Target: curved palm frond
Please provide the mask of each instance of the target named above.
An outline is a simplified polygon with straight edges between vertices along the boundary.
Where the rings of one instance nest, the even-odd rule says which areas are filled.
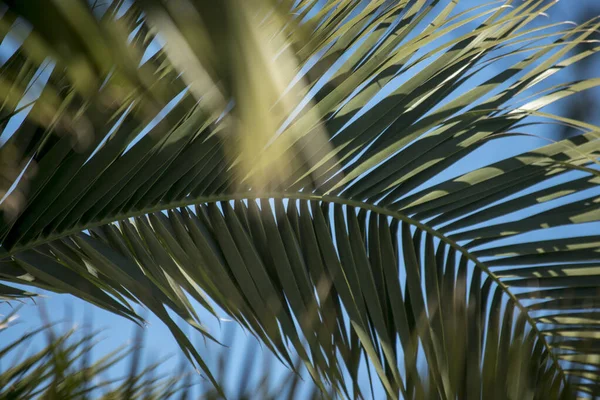
[[[200,355],[166,310],[171,310],[207,335],[188,300],[188,294],[209,310],[215,304],[256,335],[287,365],[291,365],[290,344],[323,390],[330,383],[342,398],[356,392],[358,362],[366,356],[389,397],[422,398],[430,391],[440,398],[477,398],[493,389],[503,398],[561,398],[576,392],[595,392],[598,375],[596,355],[598,236],[566,234],[569,225],[598,222],[598,126],[542,112],[543,108],[570,95],[600,85],[600,78],[548,86],[555,73],[597,52],[598,47],[572,53],[581,44],[591,42],[600,25],[598,17],[578,26],[535,24],[554,1],[494,2],[456,13],[457,1],[329,1],[275,2],[270,13],[260,1],[255,15],[231,2],[179,1],[135,2],[122,13],[122,2],[116,1],[101,15],[80,1],[40,3],[37,8],[10,1],[1,23],[5,35],[18,14],[33,26],[33,32],[1,68],[5,116],[18,111],[27,81],[49,56],[55,65],[26,122],[3,144],[3,159],[20,172],[10,193],[23,199],[12,219],[8,208],[0,230],[4,255],[0,270],[2,280],[70,293],[131,319],[138,319],[128,302],[140,302],[165,321],[188,356],[210,375]],[[504,143],[523,129],[549,122],[575,127],[581,134],[478,167],[473,158],[486,146]],[[157,35],[166,41],[153,57],[139,65]],[[545,228],[558,232],[558,238],[540,242],[534,235]],[[55,30],[43,23],[41,10],[62,28]],[[264,47],[256,23],[271,36]]]

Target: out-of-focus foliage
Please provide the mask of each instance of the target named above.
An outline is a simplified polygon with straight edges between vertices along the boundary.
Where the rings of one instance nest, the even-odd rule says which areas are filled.
[[[141,327],[131,340],[108,354],[96,355],[97,361],[92,361],[92,356],[99,341],[106,340],[101,331],[91,331],[89,325],[85,329],[75,327],[64,334],[58,324],[45,323],[35,329],[24,331],[22,337],[13,341],[4,341],[0,353],[0,399],[107,399],[121,400],[130,399],[176,399],[197,398],[218,400],[224,398],[215,388],[199,375],[193,372],[185,360],[175,369],[167,370],[161,366],[165,360],[147,364],[149,354],[144,345],[144,331]],[[311,393],[300,393],[299,388],[300,376],[291,370],[274,377],[273,358],[265,357],[260,365],[255,341],[248,341],[242,355],[234,358],[227,347],[218,347],[207,354],[207,359],[214,365],[215,376],[221,387],[226,389],[229,398],[240,399],[321,399],[325,396],[313,385]],[[507,384],[511,389],[509,398],[524,398],[533,393],[541,393],[535,373],[540,370],[539,360],[530,357],[533,335],[529,335],[523,344],[513,344],[507,357],[511,366],[505,377],[491,377],[492,388]],[[17,308],[0,320],[0,339],[6,329],[19,330]],[[228,346],[233,342],[234,329],[226,329],[222,337],[223,345]],[[435,385],[425,383],[423,395],[429,398],[435,396]],[[120,363],[126,371],[122,376],[114,377],[114,371]],[[238,382],[228,382],[231,376],[239,377]],[[454,393],[459,399],[465,393]],[[300,364],[297,359],[295,369],[299,368]],[[452,332],[456,339],[458,332]]]
[[[89,399],[116,400],[142,399],[149,400],[202,398],[218,400],[223,398],[212,384],[191,369],[188,362],[184,359],[176,368],[166,369],[162,364],[166,359],[148,363],[150,353],[144,345],[144,329],[140,327],[131,340],[108,354],[98,354],[97,345],[101,340],[107,340],[100,330],[91,332],[90,327],[74,328],[66,332],[57,324],[44,323],[35,329],[24,331],[22,337],[13,341],[3,340],[0,350],[0,399],[81,400]],[[207,359],[215,365],[215,376],[221,387],[227,389],[228,398],[277,400],[285,396],[289,399],[323,399],[317,388],[313,387],[313,393],[299,393],[300,376],[292,371],[275,374],[270,357],[265,357],[262,365],[257,362],[260,353],[249,340],[243,356],[233,359],[227,347],[218,346],[207,354]],[[0,339],[6,330],[21,330],[17,321],[18,308],[0,319]],[[230,330],[223,335],[223,344],[228,345],[232,343],[234,331]],[[240,382],[227,382],[232,374],[240,377]],[[121,376],[115,376],[115,370],[125,370]]]
[[[564,115],[570,118],[582,121],[593,121],[597,124],[600,119],[596,111],[600,105],[600,91],[596,89],[591,91],[586,91],[573,98],[568,102],[562,105],[565,109]],[[600,15],[600,3],[593,1],[588,1],[577,4],[577,7],[570,9],[577,24],[585,21],[591,16]],[[594,76],[595,71],[598,67],[598,61],[593,58],[587,58],[574,65],[571,74],[579,79]],[[563,139],[569,136],[578,133],[571,126],[562,126],[558,131],[558,139]],[[583,45],[583,49],[592,50],[596,44],[592,43],[587,43]],[[600,40],[600,32],[597,32],[590,38]]]
[[[5,399],[116,399],[164,399],[185,396],[194,381],[185,378],[186,373],[191,376],[191,371],[157,371],[160,362],[143,369],[138,365],[142,350],[140,343],[123,346],[93,362],[90,356],[100,337],[100,332],[90,332],[74,329],[64,333],[58,333],[56,327],[49,324],[43,324],[38,328],[24,333],[20,339],[11,342],[3,340],[0,350],[0,398]],[[18,324],[13,322],[17,315],[16,310],[0,320],[0,338],[6,329],[19,330]],[[109,374],[117,363],[130,362],[129,373],[122,376],[110,378]],[[38,338],[45,335],[45,340]]]
[[[27,87],[43,67],[51,70],[25,121],[3,137],[3,219],[0,223],[2,297],[26,295],[9,285],[19,283],[71,294],[137,322],[131,303],[142,303],[168,326],[187,357],[220,389],[219,384],[192,342],[173,319],[174,313],[211,340],[188,297],[215,314],[222,310],[256,337],[291,369],[296,354],[320,391],[339,397],[367,397],[360,375],[392,398],[474,398],[557,399],[597,393],[598,381],[600,242],[596,234],[600,217],[599,179],[600,129],[588,122],[546,113],[543,107],[600,85],[600,77],[548,85],[559,71],[597,55],[599,16],[576,26],[539,21],[556,2],[543,0],[495,1],[464,10],[458,0],[302,0],[266,1],[150,0],[89,3],[82,0],[5,1],[0,34],[20,43],[0,68],[2,115],[8,126],[27,99]],[[570,126],[577,135],[530,150],[513,145],[522,137],[539,138],[536,128],[548,123]]]

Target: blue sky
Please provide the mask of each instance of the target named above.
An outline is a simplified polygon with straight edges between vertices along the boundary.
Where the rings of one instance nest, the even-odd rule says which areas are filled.
[[[106,328],[103,335],[107,338],[99,344],[94,351],[99,355],[115,348],[133,337],[135,326],[126,320],[91,306],[71,296],[40,292],[45,297],[35,302],[43,301],[52,319],[58,321],[68,319],[63,325],[74,323],[81,325],[87,320],[93,320],[95,327]],[[483,166],[510,155],[548,144],[543,139],[532,137],[512,137],[508,139],[491,142],[467,158],[438,176],[428,184],[433,184],[458,175],[477,166]],[[146,354],[150,356],[150,361],[159,359],[168,354],[175,356],[163,365],[164,370],[178,367],[181,355],[179,349],[165,326],[154,316],[147,314],[149,326],[146,330]],[[23,111],[11,119],[0,135],[0,143],[4,143],[22,122],[30,108],[26,105],[36,99],[47,80],[53,65],[49,62],[41,67],[22,102]],[[563,0],[550,10],[548,20],[554,22],[580,19],[579,12],[580,8],[593,5],[598,0]],[[19,325],[0,333],[2,340],[20,337],[26,328],[39,325],[38,308],[27,300],[19,312]],[[235,327],[235,338],[229,351],[235,359],[241,362],[247,346],[255,340]],[[593,74],[593,68],[589,68],[574,75],[573,69],[563,71],[550,79],[548,85],[569,80],[582,79]],[[18,38],[9,35],[0,45],[0,65],[18,48]],[[218,336],[222,325],[233,325],[233,322],[218,321],[212,316],[198,307],[200,315],[208,328]],[[515,61],[508,60],[497,64],[475,77],[473,83],[487,79]],[[556,127],[535,127],[535,134],[540,136],[555,137]],[[368,108],[381,99],[385,92],[411,77],[401,76],[391,82],[389,87],[370,103]],[[591,226],[582,225],[561,230],[563,236],[566,229],[571,229],[570,235],[581,234],[581,229],[587,229],[592,235]],[[535,233],[535,239],[540,240],[552,237],[558,231],[550,229],[541,233]],[[480,2],[476,0],[463,0],[455,12],[459,12]],[[559,113],[566,102],[562,101],[544,110]],[[215,346],[211,345],[207,348],[198,340],[200,350],[203,355],[215,350]],[[260,360],[263,356],[273,358],[265,352],[254,351],[258,358],[256,365],[261,365]],[[525,210],[508,218],[517,219],[527,215],[529,211]],[[9,312],[8,304],[0,304],[0,313],[5,314]],[[586,122],[600,124],[600,112],[594,117]],[[240,379],[233,369],[230,373],[233,384]],[[126,369],[128,365],[121,365],[113,371],[115,375]],[[308,381],[304,385],[305,394],[312,387]],[[591,93],[600,102],[600,93],[596,90]],[[576,172],[564,177],[573,177],[581,175]],[[596,66],[600,71],[600,64],[596,56]],[[283,373],[282,367],[277,367],[277,373]],[[155,51],[159,45],[158,41],[152,48]],[[429,50],[423,48],[421,53]],[[163,112],[168,112],[168,106]],[[587,19],[593,15],[586,15]],[[518,240],[514,238],[506,240]]]

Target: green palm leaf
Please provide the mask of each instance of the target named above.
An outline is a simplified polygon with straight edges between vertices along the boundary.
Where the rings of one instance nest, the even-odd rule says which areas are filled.
[[[598,379],[595,346],[598,238],[582,234],[566,237],[566,228],[576,223],[596,223],[600,214],[596,192],[599,127],[539,111],[570,95],[600,85],[598,79],[543,86],[556,72],[596,53],[598,48],[577,51],[600,27],[597,17],[579,26],[534,24],[553,1],[496,2],[458,13],[456,1],[379,1],[219,2],[192,1],[111,3],[103,13],[81,1],[10,3],[0,22],[4,36],[18,14],[34,28],[1,69],[4,119],[16,113],[31,74],[49,57],[55,66],[24,124],[2,146],[2,161],[18,173],[3,184],[10,193],[3,202],[1,279],[73,294],[136,321],[130,302],[142,303],[165,322],[188,357],[217,383],[189,339],[171,318],[172,311],[208,337],[187,296],[217,314],[216,305],[255,335],[289,367],[296,353],[324,393],[331,386],[340,397],[356,395],[359,364],[365,358],[390,398],[479,398],[481,393],[497,392],[499,398],[561,398],[594,391]],[[463,168],[459,176],[448,178],[443,171],[472,159],[483,145],[498,143],[523,128],[549,122],[575,126],[579,135],[482,166]],[[559,231],[559,238],[543,242],[518,237],[547,228]],[[482,83],[471,86],[474,76],[510,59],[510,67],[488,73]],[[157,35],[165,43],[147,62],[139,63]],[[515,221],[510,214],[530,206],[533,212]],[[3,298],[25,294],[1,285]],[[570,180],[574,170],[587,175]]]

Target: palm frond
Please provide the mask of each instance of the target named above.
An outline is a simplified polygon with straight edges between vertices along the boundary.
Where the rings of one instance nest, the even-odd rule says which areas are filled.
[[[11,1],[0,22],[5,35],[18,14],[32,25],[33,31],[2,67],[4,116],[17,111],[27,78],[49,57],[55,65],[27,121],[3,144],[2,157],[23,173],[9,182],[21,202],[5,214],[0,230],[4,257],[0,270],[2,280],[67,292],[136,321],[130,301],[142,303],[167,324],[188,356],[212,377],[193,345],[169,316],[169,309],[207,335],[189,302],[188,295],[212,311],[213,302],[251,332],[292,368],[292,347],[322,391],[331,384],[342,398],[356,385],[360,357],[366,357],[390,398],[477,398],[493,389],[502,398],[562,398],[578,392],[594,392],[598,380],[596,354],[598,237],[566,232],[576,223],[596,227],[599,215],[597,166],[600,148],[599,127],[541,111],[544,107],[600,84],[600,78],[548,86],[557,72],[597,52],[598,46],[578,51],[580,45],[593,43],[600,24],[598,17],[578,26],[536,23],[554,2],[538,0],[495,2],[457,13],[457,1],[297,1],[244,3],[191,1],[111,3],[102,15],[82,1],[38,2],[33,6]],[[581,134],[481,166],[472,162],[484,147],[510,143],[512,136],[547,123],[569,125]],[[157,35],[166,41],[147,62],[139,63]],[[548,228],[556,238],[541,242],[535,235]],[[51,17],[60,30],[41,19]]]

